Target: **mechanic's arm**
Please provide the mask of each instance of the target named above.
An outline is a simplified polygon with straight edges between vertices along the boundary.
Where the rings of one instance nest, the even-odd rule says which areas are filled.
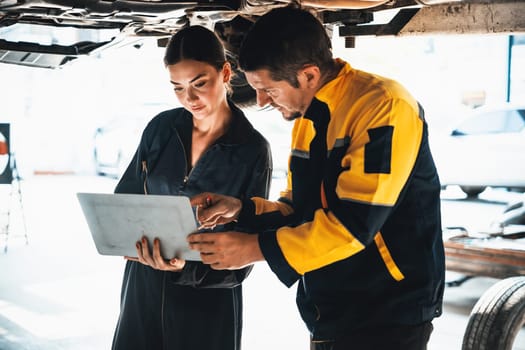
[[[330,202],[330,207],[318,209],[315,213],[313,220],[294,227],[283,227],[275,231],[268,231],[258,237],[259,248],[271,268],[286,285],[290,286],[303,274],[349,257],[362,250],[374,240],[390,213],[407,181],[416,161],[423,133],[423,123],[414,107],[403,101],[390,102],[396,106],[378,106],[378,111],[368,111],[374,116],[362,133],[349,134],[351,142],[342,161],[343,170],[337,180],[337,184]],[[189,237],[190,246],[207,256],[206,260],[215,268],[230,268],[227,266],[239,266],[260,258],[253,247],[254,241],[248,241],[237,233],[230,233],[228,238],[197,235]],[[228,255],[233,251],[245,260],[236,259]],[[247,245],[244,251],[237,247],[243,244]]]
[[[281,192],[281,198],[277,201],[269,201],[259,197],[255,197],[242,201],[236,198],[212,193],[203,193],[191,198],[191,204],[198,207],[198,219],[201,224],[201,228],[213,228],[217,225],[232,222],[238,222],[236,231],[231,231],[215,233],[199,233],[188,235],[188,241],[190,248],[200,252],[203,263],[210,265],[214,269],[237,269],[264,260],[259,244],[259,238],[262,232],[271,231],[276,227],[280,227],[294,222],[293,208],[286,196],[292,192],[288,190]]]
[[[341,161],[342,170],[333,188],[324,187],[328,206],[315,211],[313,220],[294,227],[283,227],[272,233],[260,235],[259,242],[262,253],[272,269],[285,285],[292,285],[301,275],[355,255],[371,243],[381,245],[381,230],[402,193],[416,162],[424,132],[424,122],[419,116],[419,107],[403,100],[395,100],[383,102],[364,111],[367,123],[359,128],[350,128],[346,131],[349,142],[345,147],[346,151]]]
[[[209,264],[195,261],[187,261],[179,274],[173,274],[170,278],[171,282],[182,285],[187,285],[199,288],[230,288],[239,285],[248,276],[252,269],[252,265],[240,266],[236,269],[222,270],[212,269]],[[253,156],[256,160],[253,169],[253,174],[246,179],[246,184],[243,185],[243,197],[257,196],[267,198],[269,193],[271,178],[271,168],[272,160],[269,145],[263,145],[259,150],[259,156]],[[218,228],[222,231],[226,230],[237,229],[234,222]],[[213,236],[221,232],[212,232]]]
[[[197,207],[198,211],[198,215],[197,219],[201,224],[201,228],[212,228],[217,225],[235,222],[237,231],[259,232],[292,224],[295,220],[292,197],[291,180],[291,172],[288,170],[286,188],[280,192],[280,198],[276,201],[272,201],[268,200],[269,189],[271,182],[271,175],[268,181],[268,191],[264,196],[254,193],[251,195],[246,195],[243,199],[207,192],[196,195],[190,199],[192,206]]]
[[[169,276],[171,282],[177,284],[191,286],[197,288],[231,288],[241,284],[251,271],[253,266],[247,266],[243,268],[232,270],[212,270],[210,266],[197,261],[187,261],[183,259],[174,258],[169,260],[163,258],[161,252],[161,243],[158,239],[154,239],[153,242],[148,242],[147,238],[143,237],[136,245],[137,251],[137,257],[125,257],[125,259],[141,263],[150,267],[158,270],[177,273]]]

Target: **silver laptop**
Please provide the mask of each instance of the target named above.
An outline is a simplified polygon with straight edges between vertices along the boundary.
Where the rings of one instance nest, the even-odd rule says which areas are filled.
[[[188,234],[196,231],[197,227],[194,213],[190,204],[189,198],[180,196],[124,194],[90,193],[77,193],[78,199],[90,230],[96,247],[100,254],[105,255],[138,257],[135,244],[145,235],[151,244],[154,238],[160,238],[162,256],[166,259],[178,257],[188,260],[201,260],[198,252],[189,249],[186,239]]]

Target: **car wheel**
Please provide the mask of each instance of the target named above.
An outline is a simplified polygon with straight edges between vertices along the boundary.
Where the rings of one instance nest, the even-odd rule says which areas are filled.
[[[466,194],[468,198],[474,198],[476,197],[486,189],[486,187],[482,186],[460,186],[461,190]]]
[[[239,65],[237,59],[238,56],[232,52],[227,51],[226,55],[232,67],[233,76],[230,80],[230,85],[232,88],[232,93],[230,97],[233,102],[240,108],[247,108],[254,107],[257,101],[255,91],[250,85],[246,79],[246,75],[239,69]]]
[[[256,93],[254,89],[249,85],[246,79],[245,75],[238,67],[237,60],[237,56],[231,53],[227,55],[228,59],[232,67],[233,75],[230,81],[230,84],[232,88],[232,94],[230,97],[233,102],[240,108],[245,108],[254,107],[256,104]]]
[[[484,293],[475,305],[471,312],[463,340],[462,350],[511,350],[517,334],[525,323],[525,276],[520,276],[503,279],[492,286]]]
[[[241,16],[236,16],[233,20],[226,22],[220,22],[215,25],[215,32],[221,40],[226,50],[226,56],[232,67],[233,75],[230,83],[233,91],[230,97],[232,101],[236,103],[238,107],[245,108],[256,107],[256,94],[254,89],[249,85],[243,72],[239,69],[238,60],[238,55],[241,44],[245,34],[254,22]]]

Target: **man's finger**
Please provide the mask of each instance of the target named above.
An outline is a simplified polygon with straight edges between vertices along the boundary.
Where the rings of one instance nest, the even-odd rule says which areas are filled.
[[[201,225],[198,227],[198,231],[204,228],[208,229],[213,228],[216,226],[214,224],[209,222],[209,219],[207,219],[205,214],[202,212],[206,210],[204,207],[198,206],[197,205],[195,213],[197,222]]]
[[[203,224],[198,227],[198,230],[207,229],[214,229],[216,225],[212,224]]]
[[[200,254],[202,262],[205,264],[210,265],[217,263],[217,258],[214,254],[201,252]]]
[[[228,269],[228,265],[224,263],[221,259],[221,255],[220,254],[212,253],[202,253],[201,251],[201,259],[204,264],[209,265],[212,269],[217,270],[224,270]]]
[[[211,264],[210,267],[215,270],[225,270],[226,268],[222,265],[219,263],[213,263],[215,264]]]
[[[206,199],[206,194],[204,193],[200,193],[190,198],[190,202],[191,206],[201,206],[205,203],[204,202],[202,198]]]
[[[200,244],[198,243],[207,244],[212,244],[214,241],[213,236],[216,234],[200,233],[193,233],[187,236],[187,242],[193,244]]]
[[[198,222],[205,223],[212,221],[215,216],[217,215],[216,211],[216,207],[212,210],[205,207],[197,207],[197,212],[196,210]]]
[[[211,254],[215,253],[213,243],[199,242],[195,243],[189,243],[189,247],[191,250],[195,250],[200,252],[202,254]]]
[[[229,270],[230,268],[231,267],[227,264],[221,261],[220,261],[210,264],[210,267],[215,270]]]
[[[196,195],[190,198],[190,204],[193,206],[206,206],[207,201],[206,199],[213,195],[212,194],[207,192],[205,192]]]

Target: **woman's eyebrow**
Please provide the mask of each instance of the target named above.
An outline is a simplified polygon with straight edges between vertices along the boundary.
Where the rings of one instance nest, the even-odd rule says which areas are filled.
[[[190,84],[191,83],[197,80],[206,75],[205,73],[201,73],[197,75],[197,76],[190,80]],[[174,85],[180,85],[180,83],[173,81],[170,80],[170,82]]]

